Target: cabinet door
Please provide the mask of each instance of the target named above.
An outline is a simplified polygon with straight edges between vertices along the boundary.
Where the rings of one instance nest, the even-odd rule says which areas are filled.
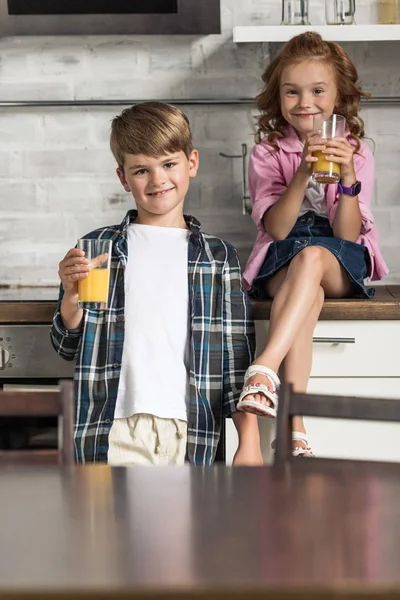
[[[400,377],[400,364],[397,351],[400,344],[400,321],[318,321],[314,333],[312,377]],[[266,343],[269,321],[256,321],[257,354],[261,353]]]
[[[233,458],[235,452],[237,448],[238,440],[237,432],[232,419],[226,419],[226,424],[225,429],[226,435],[225,440],[225,444],[226,464],[231,466]]]
[[[319,457],[342,458],[400,462],[400,423],[388,423],[365,421],[314,418],[306,417],[305,422],[306,427],[314,453]],[[370,397],[382,397],[400,399],[400,378],[311,378],[307,392]]]

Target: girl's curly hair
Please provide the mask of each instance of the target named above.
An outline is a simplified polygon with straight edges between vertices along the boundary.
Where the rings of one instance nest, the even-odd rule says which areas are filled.
[[[264,88],[256,98],[256,102],[261,114],[258,118],[258,129],[255,136],[255,140],[258,144],[263,137],[267,136],[268,141],[274,149],[278,150],[277,139],[284,137],[284,129],[287,123],[282,114],[280,104],[280,83],[282,72],[288,65],[308,60],[312,61],[322,60],[325,65],[331,65],[335,72],[338,95],[338,102],[334,112],[345,116],[350,133],[350,137],[356,142],[356,153],[360,147],[360,138],[364,137],[364,122],[358,115],[358,109],[361,98],[371,96],[363,90],[358,82],[358,74],[354,65],[346,53],[338,44],[324,40],[317,32],[306,32],[293,38],[287,42],[280,53],[269,63],[262,76],[264,83]]]

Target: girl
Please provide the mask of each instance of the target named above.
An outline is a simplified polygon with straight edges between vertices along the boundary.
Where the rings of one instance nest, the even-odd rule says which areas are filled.
[[[277,409],[279,384],[278,369],[284,379],[292,382],[296,391],[306,391],[312,363],[312,337],[325,297],[336,298],[355,296],[371,297],[375,291],[364,288],[364,278],[368,276],[373,280],[381,279],[388,271],[379,249],[377,232],[369,205],[374,181],[374,158],[365,142],[363,121],[357,116],[360,98],[368,95],[360,88],[356,68],[342,48],[335,43],[324,41],[318,33],[306,32],[290,40],[279,54],[268,66],[263,74],[264,88],[256,99],[260,112],[256,142],[249,161],[249,187],[253,205],[252,216],[258,228],[258,235],[244,272],[245,284],[255,298],[273,297],[267,346],[246,373],[245,383],[237,409],[275,418]],[[340,164],[340,180],[338,184],[320,185],[311,178],[315,151],[322,151],[328,159]],[[313,131],[313,117],[328,118],[334,113],[343,115],[347,123],[346,136],[323,140],[317,131]],[[293,456],[312,456],[301,416],[294,419]]]

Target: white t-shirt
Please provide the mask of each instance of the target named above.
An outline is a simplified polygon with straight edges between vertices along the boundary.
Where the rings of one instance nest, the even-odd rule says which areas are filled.
[[[321,216],[327,217],[328,213],[327,204],[324,192],[323,184],[318,183],[311,177],[307,188],[304,197],[302,205],[300,210],[299,215],[300,216],[311,210],[317,214]],[[303,149],[304,148],[304,144],[300,142]]]
[[[128,259],[125,271],[125,333],[121,372],[114,418],[125,418],[138,413],[147,413],[163,418],[174,418],[187,420],[187,403],[189,387],[189,369],[190,345],[189,322],[188,255],[189,230],[142,225],[133,223],[128,228],[127,238],[128,248]]]
[[[314,181],[312,177],[310,179],[299,214],[300,216],[310,210],[314,211],[317,214],[325,217],[329,216],[328,215],[327,205],[323,185],[319,183]]]

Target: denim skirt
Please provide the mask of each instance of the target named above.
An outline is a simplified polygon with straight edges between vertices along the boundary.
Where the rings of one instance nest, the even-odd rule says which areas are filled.
[[[308,246],[318,246],[326,248],[335,256],[347,273],[354,286],[354,297],[369,298],[373,296],[376,291],[372,288],[366,289],[364,282],[369,270],[370,262],[368,251],[365,247],[359,244],[334,237],[328,218],[320,216],[311,210],[299,217],[286,239],[274,242],[270,245],[267,255],[258,275],[253,281],[251,295],[255,298],[263,299],[267,297],[265,286],[267,279],[279,271],[282,267],[287,266],[298,253]]]

